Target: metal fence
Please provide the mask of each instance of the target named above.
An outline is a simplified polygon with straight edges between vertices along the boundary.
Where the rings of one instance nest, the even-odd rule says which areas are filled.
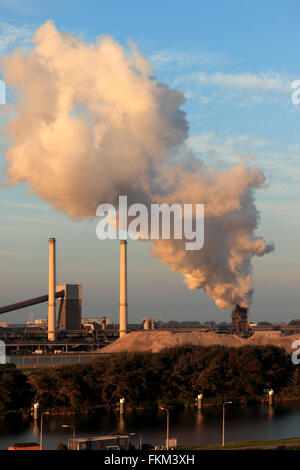
[[[34,355],[16,355],[6,356],[6,363],[11,363],[15,364],[17,368],[34,368],[55,365],[72,364],[76,364],[81,363],[99,358],[101,355],[92,353],[86,354],[70,354]]]

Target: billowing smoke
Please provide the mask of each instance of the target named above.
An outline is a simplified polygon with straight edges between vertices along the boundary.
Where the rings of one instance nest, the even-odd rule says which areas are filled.
[[[259,214],[254,204],[253,195],[254,189],[264,187],[265,179],[261,170],[238,165],[227,171],[217,172],[200,165],[199,171],[195,169],[199,164],[198,160],[194,167],[190,166],[190,171],[181,171],[176,174],[176,184],[170,199],[185,203],[190,203],[202,201],[205,203],[205,239],[204,248],[199,251],[188,251],[184,249],[184,242],[180,240],[159,240],[155,242],[154,253],[163,263],[171,266],[172,270],[177,270],[183,273],[185,282],[190,289],[204,288],[208,295],[214,298],[217,305],[222,309],[237,303],[243,306],[250,306],[252,294],[252,266],[251,261],[254,255],[261,256],[274,250],[273,244],[267,244],[264,239],[253,235],[259,220]]]
[[[221,308],[237,303],[247,306],[251,303],[252,256],[261,256],[274,248],[261,238],[253,235],[258,223],[259,215],[254,203],[253,191],[265,185],[265,178],[261,170],[240,165],[221,171],[206,167],[202,161],[187,153],[184,146],[188,131],[185,113],[179,108],[184,102],[183,94],[159,82],[153,77],[150,65],[140,54],[134,44],[130,43],[127,51],[110,37],[100,37],[95,44],[88,44],[71,34],[58,32],[50,20],[38,29],[33,39],[34,49],[28,52],[17,51],[4,57],[3,67],[5,83],[16,90],[16,115],[5,125],[5,134],[12,139],[6,154],[6,184],[13,185],[24,182],[42,199],[49,202],[53,207],[77,220],[94,216],[100,203],[116,203],[119,194],[128,195],[129,203],[138,202],[147,204],[157,202],[205,204],[205,245],[201,251],[186,251],[182,240],[156,240],[153,252],[162,262],[183,273],[185,282],[190,289],[203,288]]]

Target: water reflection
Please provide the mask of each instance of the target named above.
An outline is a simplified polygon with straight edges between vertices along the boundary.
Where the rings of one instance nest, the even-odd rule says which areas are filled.
[[[32,432],[34,437],[37,438],[39,435],[39,422],[36,420],[35,419],[32,423]]]
[[[66,443],[71,436],[62,428],[62,424],[70,424],[75,426],[76,436],[81,437],[103,435],[113,433],[134,433],[142,436],[143,443],[161,445],[165,442],[166,426],[166,414],[160,410],[147,411],[127,412],[124,416],[114,413],[106,414],[55,416],[44,416],[43,425],[43,440],[45,449],[55,449],[60,442]],[[230,406],[226,411],[226,441],[269,439],[299,437],[300,411],[300,403],[291,403],[271,406],[267,404],[254,406]],[[222,428],[222,407],[212,407],[201,410],[194,409],[182,410],[170,410],[170,436],[177,437],[179,445],[194,445],[221,442]],[[0,422],[0,449],[6,449],[15,442],[39,442],[39,429],[40,423],[28,420],[11,423]]]
[[[196,424],[198,429],[199,428],[200,428],[203,422],[203,411],[201,410],[197,410],[195,418]]]
[[[120,434],[125,434],[125,431],[126,427],[125,422],[124,415],[120,415],[119,417],[118,430]]]
[[[268,406],[268,419],[271,420],[273,419],[274,415],[274,405],[270,404]]]

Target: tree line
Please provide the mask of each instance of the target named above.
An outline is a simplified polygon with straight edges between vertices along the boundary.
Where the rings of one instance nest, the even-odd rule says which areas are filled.
[[[283,349],[272,346],[247,346],[239,348],[230,348],[216,345],[207,347],[197,346],[185,346],[169,349],[156,353],[122,353],[104,357],[78,365],[66,365],[54,367],[46,367],[30,371],[22,371],[9,364],[0,366],[0,411],[30,407],[36,399],[44,409],[90,409],[95,407],[114,408],[121,397],[125,397],[127,405],[133,407],[141,407],[162,404],[173,404],[192,405],[198,393],[203,393],[206,403],[220,403],[225,400],[247,403],[260,401],[266,396],[265,389],[272,388],[277,396],[284,398],[300,398],[300,375],[298,366],[293,365],[290,357]]]

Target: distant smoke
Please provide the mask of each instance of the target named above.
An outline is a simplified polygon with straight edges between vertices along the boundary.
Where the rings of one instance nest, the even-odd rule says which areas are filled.
[[[254,189],[264,187],[265,179],[261,170],[240,165],[224,171],[216,171],[191,155],[184,155],[183,146],[188,133],[188,127],[184,112],[179,108],[184,102],[183,94],[160,83],[151,74],[151,67],[145,58],[141,56],[134,44],[130,43],[128,52],[110,37],[100,37],[95,44],[87,44],[69,33],[63,34],[58,31],[50,20],[38,29],[33,40],[36,46],[28,53],[17,51],[4,57],[3,66],[5,83],[16,90],[17,101],[15,117],[6,123],[5,134],[13,140],[6,153],[8,185],[13,185],[25,181],[38,196],[76,220],[94,216],[98,205],[102,203],[116,202],[119,194],[128,194],[129,203],[171,202],[186,203],[205,203],[205,248],[199,252],[185,251],[183,241],[175,240],[155,240],[154,253],[162,262],[183,273],[185,282],[190,289],[204,288],[221,309],[235,303],[247,306],[251,301],[251,260],[254,255],[261,256],[274,249],[261,238],[253,237],[259,218],[253,199]]]

